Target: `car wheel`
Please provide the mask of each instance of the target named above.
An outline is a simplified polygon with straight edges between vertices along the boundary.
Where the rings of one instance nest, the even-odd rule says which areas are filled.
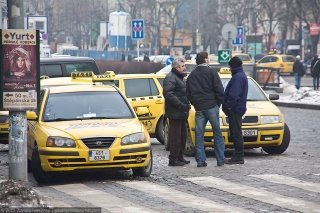
[[[188,156],[195,156],[195,147],[193,143],[192,142],[191,136],[189,130],[187,134],[186,146],[184,152],[185,155]]]
[[[52,172],[47,172],[43,171],[42,166],[41,168],[41,163],[38,148],[38,146],[35,146],[32,153],[32,157],[31,161],[32,171],[34,177],[37,182],[41,184],[42,183],[47,183],[52,181],[54,176]]]
[[[280,146],[268,147],[263,147],[263,150],[269,154],[283,154],[281,153],[285,152],[289,145],[290,141],[290,131],[286,123],[284,129],[284,134],[282,142]]]
[[[27,159],[27,172],[32,172],[31,160]]]
[[[158,121],[156,128],[156,139],[162,144],[164,144],[164,132],[163,117],[161,117]]]
[[[167,119],[164,123],[163,131],[164,133],[164,142],[165,150],[169,151],[170,149],[169,134],[169,124]]]
[[[152,151],[151,149],[150,152],[150,158],[149,163],[148,165],[144,167],[136,168],[132,169],[133,174],[135,175],[133,176],[149,177],[151,175],[153,162]]]

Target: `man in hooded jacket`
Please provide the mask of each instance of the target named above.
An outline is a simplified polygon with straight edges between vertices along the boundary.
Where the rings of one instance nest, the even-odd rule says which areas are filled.
[[[227,86],[225,92],[224,100],[222,105],[222,109],[224,113],[228,116],[229,126],[230,139],[233,141],[235,150],[232,158],[226,161],[227,164],[244,164],[244,144],[242,132],[242,117],[246,111],[246,107],[248,88],[248,81],[247,77],[242,68],[242,63],[241,59],[237,57],[233,57],[228,63],[230,67],[232,73],[232,77]]]

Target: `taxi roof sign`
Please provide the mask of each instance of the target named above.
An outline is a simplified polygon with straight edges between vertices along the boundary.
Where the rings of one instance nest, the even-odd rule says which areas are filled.
[[[103,74],[99,75],[94,75],[94,73],[92,72],[71,72],[71,75],[72,79],[82,78],[86,78],[90,77],[92,78],[92,82],[99,82],[114,81],[115,75],[114,71],[107,71]]]
[[[231,74],[231,72],[230,68],[226,67],[222,67],[221,69],[220,67],[219,73],[222,74]]]

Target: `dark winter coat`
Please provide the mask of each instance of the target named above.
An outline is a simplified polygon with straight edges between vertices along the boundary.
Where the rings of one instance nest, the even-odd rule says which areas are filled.
[[[314,60],[312,62],[313,64],[311,66],[311,77],[315,78],[319,78],[320,72],[320,63],[319,59]]]
[[[227,108],[231,108],[231,110],[238,114],[243,115],[244,115],[246,111],[246,107],[248,88],[248,80],[246,75],[244,72],[242,67],[238,67],[236,68],[232,68],[232,77],[227,86],[225,90],[224,103],[223,101],[222,108],[223,112],[227,115],[228,115],[229,109]]]
[[[186,94],[186,84],[184,80],[185,75],[180,73],[174,68],[172,68],[171,72],[167,74],[164,80],[163,85],[163,93],[165,100],[165,116],[169,118],[170,119],[187,119],[189,115],[190,105],[187,99]]]
[[[222,103],[224,95],[224,89],[220,78],[217,72],[208,66],[198,65],[195,70],[191,72],[187,79],[187,97],[190,102],[194,107],[196,111],[207,110],[213,108],[218,104],[219,108]]]
[[[302,76],[305,75],[305,69],[302,62],[298,59],[294,62],[293,67],[293,73],[298,73],[298,76]]]

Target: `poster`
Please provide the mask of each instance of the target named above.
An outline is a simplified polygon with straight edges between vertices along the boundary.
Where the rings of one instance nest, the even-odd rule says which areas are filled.
[[[1,31],[2,55],[1,61],[2,87],[2,108],[5,110],[9,110],[24,111],[37,108],[37,61],[38,47],[36,34],[38,35],[36,30],[28,30],[10,29]]]

